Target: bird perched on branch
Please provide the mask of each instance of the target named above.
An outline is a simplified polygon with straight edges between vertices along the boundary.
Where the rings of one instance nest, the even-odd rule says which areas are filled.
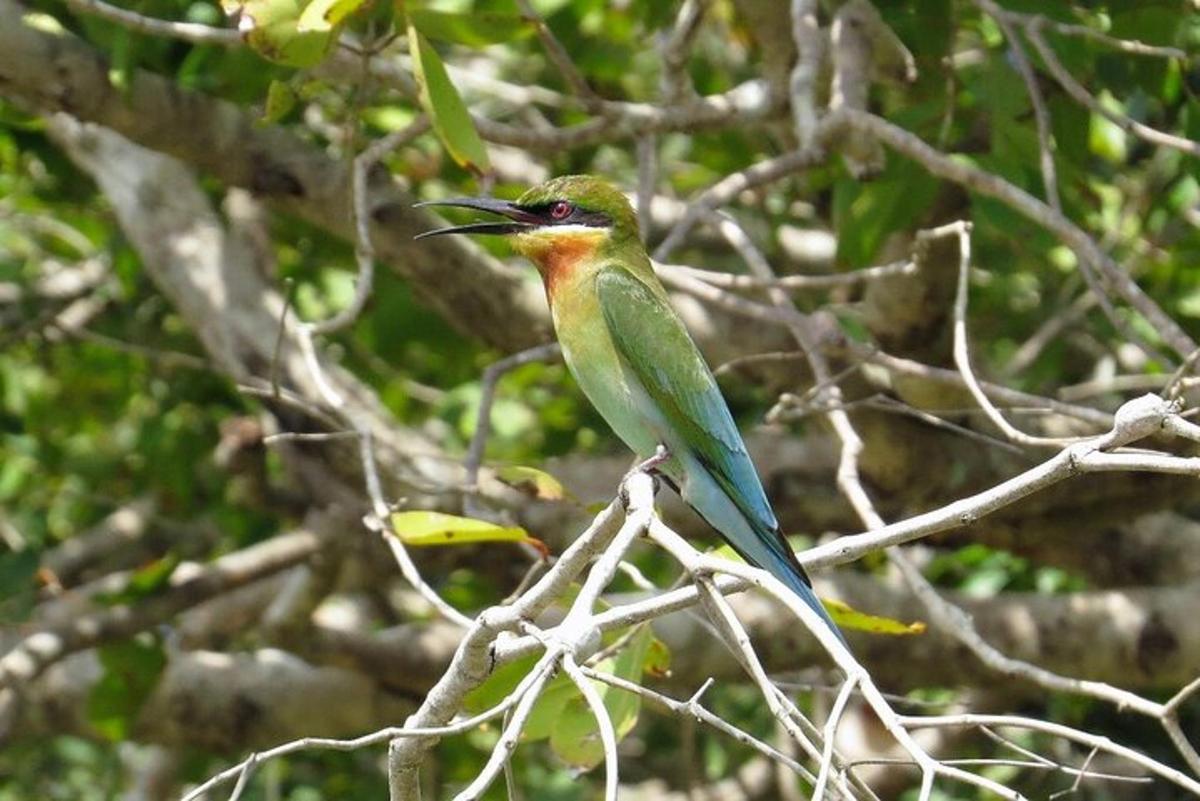
[[[558,339],[566,362],[583,391],[618,436],[677,491],[745,560],[772,573],[817,612],[835,633],[839,632],[811,588],[811,583],[786,542],[741,437],[713,375],[671,305],[640,240],[635,213],[624,195],[608,182],[592,176],[564,176],[529,189],[515,202],[486,198],[461,198],[420,204],[469,208],[501,215],[506,221],[478,222],[430,231],[418,237],[460,233],[507,235],[515,250],[537,265],[546,290]]]

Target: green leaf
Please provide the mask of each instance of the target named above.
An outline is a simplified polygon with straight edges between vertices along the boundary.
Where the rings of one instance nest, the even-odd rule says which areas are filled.
[[[294,67],[312,67],[323,59],[337,36],[337,30],[307,31],[300,29],[300,18],[304,11],[303,0],[221,0],[226,14],[240,16],[239,27],[247,44],[268,60]]]
[[[1113,164],[1123,164],[1126,160],[1128,152],[1128,138],[1124,130],[1116,123],[1097,113],[1091,113],[1089,120],[1089,126],[1088,145],[1091,152]],[[1102,96],[1100,101],[1106,105],[1114,105]]]
[[[1200,317],[1200,288],[1196,288],[1191,290],[1177,300],[1176,305],[1176,309],[1178,314],[1192,318]]]
[[[604,755],[598,727],[591,710],[582,696],[575,688],[571,687],[573,693],[556,713],[553,727],[550,733],[549,743],[555,754],[567,764],[579,769],[587,770],[602,762]]]
[[[834,201],[838,235],[838,259],[853,268],[865,267],[872,262],[888,235],[898,230],[906,229],[916,222],[933,201],[940,183],[917,164],[903,159],[890,158],[884,171],[874,180],[866,183],[845,177],[834,186]]]
[[[924,633],[926,626],[925,622],[917,621],[907,624],[894,619],[863,613],[840,601],[822,598],[821,602],[836,624],[842,628],[878,634],[904,636]]]
[[[296,96],[288,84],[281,81],[273,80],[269,85],[264,111],[259,121],[264,124],[272,124],[278,122],[294,108],[296,101]]]
[[[477,173],[489,171],[490,165],[486,149],[457,90],[450,80],[443,63],[434,48],[409,19],[408,36],[413,65],[414,76],[418,84],[420,103],[430,118],[434,129],[453,159],[461,166]]]
[[[391,516],[392,531],[407,545],[419,546],[461,544],[488,542],[525,542],[545,551],[544,544],[529,535],[523,528],[501,526],[487,521],[429,511],[409,511],[396,513]]]
[[[19,551],[11,551],[0,555],[0,599],[5,599],[33,587],[33,578],[38,569],[39,561],[38,554],[29,548]]]
[[[556,478],[548,473],[532,467],[517,465],[501,466],[495,470],[495,475],[498,480],[535,498],[542,500],[561,500],[571,495]]]
[[[572,688],[574,693],[559,710],[550,735],[550,746],[555,753],[568,764],[581,769],[590,769],[604,760],[604,754],[598,726],[594,715],[577,689]],[[653,638],[650,626],[641,626],[622,650],[615,656],[603,660],[596,665],[596,669],[635,683],[641,680],[647,652]],[[640,696],[594,681],[611,719],[618,743],[635,727],[640,710],[641,701]]]
[[[180,556],[174,553],[169,554],[140,568],[132,574],[124,586],[119,591],[108,593],[101,593],[96,596],[97,600],[106,605],[130,604],[155,593],[166,585],[174,571],[181,562]]]
[[[430,39],[474,47],[478,47],[505,42],[527,35],[532,32],[534,26],[519,15],[493,12],[483,12],[455,13],[425,8],[415,8],[408,11],[409,20],[420,33]]]
[[[342,23],[347,17],[360,9],[364,4],[365,0],[312,0],[301,14],[296,29],[301,32],[317,31],[322,32],[329,32]]]
[[[88,696],[87,711],[88,720],[103,736],[113,741],[122,741],[128,739],[139,711],[159,680],[167,660],[160,643],[137,639],[106,645],[97,650],[104,673]]]
[[[478,714],[494,706],[512,692],[538,661],[539,656],[530,656],[497,667],[480,686],[466,696],[464,703],[465,710],[471,714]]]
[[[603,751],[595,718],[575,684],[561,672],[547,684],[534,706],[522,732],[522,742],[532,742],[547,739],[556,755],[570,765],[584,769],[592,768],[603,759]],[[670,659],[668,648],[654,636],[649,626],[643,624],[628,639],[619,652],[598,662],[594,668],[638,684],[645,672],[658,676],[666,675]],[[541,657],[531,656],[497,668],[489,678],[466,698],[464,705],[467,712],[476,714],[494,706],[511,693]],[[597,691],[603,699],[619,741],[635,727],[640,710],[640,698],[636,695],[596,682]],[[628,634],[628,630],[606,635],[606,646]]]
[[[550,738],[561,723],[568,705],[574,700],[583,700],[573,682],[564,674],[560,673],[548,683],[533,708],[522,732],[522,741],[531,742]]]
[[[35,579],[39,565],[38,553],[30,549],[0,554],[0,623],[14,624],[23,622],[28,620],[37,602]]]
[[[137,570],[131,577],[125,588],[125,593],[131,594],[133,599],[145,597],[166,586],[171,576],[181,561],[180,555],[174,553],[170,553],[165,556]]]

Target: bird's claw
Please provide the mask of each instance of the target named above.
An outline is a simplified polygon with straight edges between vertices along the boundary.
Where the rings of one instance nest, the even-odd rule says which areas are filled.
[[[657,494],[660,484],[657,468],[663,464],[671,458],[671,452],[665,444],[659,443],[654,455],[637,464],[625,474],[620,483],[619,496],[623,506],[628,508],[630,501],[627,486],[628,482],[632,476],[643,473],[649,475],[653,482],[653,492]]]

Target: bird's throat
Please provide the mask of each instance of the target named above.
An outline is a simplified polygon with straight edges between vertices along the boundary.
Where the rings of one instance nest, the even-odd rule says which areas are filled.
[[[559,229],[548,231],[537,231],[516,235],[514,244],[515,249],[534,263],[542,276],[549,298],[553,304],[556,295],[573,277],[577,277],[581,267],[594,262],[597,253],[607,237],[606,231],[596,229],[570,230]]]

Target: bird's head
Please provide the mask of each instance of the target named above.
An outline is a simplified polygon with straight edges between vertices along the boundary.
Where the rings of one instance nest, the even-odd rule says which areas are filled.
[[[532,260],[544,274],[548,275],[567,262],[574,262],[603,250],[637,241],[638,233],[635,213],[625,196],[606,180],[586,175],[561,176],[530,188],[514,202],[489,198],[460,198],[422,203],[421,206],[453,206],[489,212],[508,218],[503,222],[479,222],[433,230],[420,234],[417,238],[456,233],[497,234],[510,236],[514,249]]]

